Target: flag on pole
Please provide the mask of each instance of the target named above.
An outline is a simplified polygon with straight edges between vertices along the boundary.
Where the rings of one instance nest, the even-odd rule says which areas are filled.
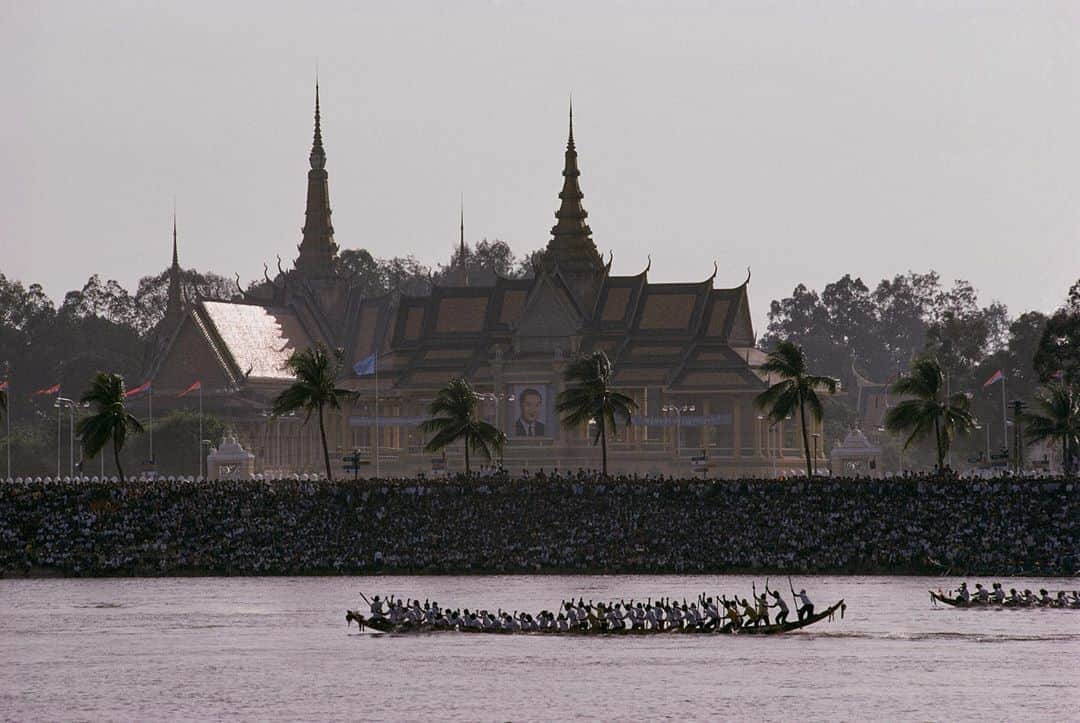
[[[353,366],[353,370],[357,376],[366,376],[376,373],[377,369],[377,354],[374,353],[359,361]]]
[[[197,380],[188,387],[188,388],[178,395],[178,398],[186,395],[191,392],[201,390],[201,380]]]
[[[984,389],[1004,379],[1004,375],[1002,370],[998,370],[982,385]]]
[[[129,390],[125,391],[124,396],[125,398],[129,398],[136,395],[140,394],[151,389],[151,381],[148,380],[142,384]]]
[[[0,382],[0,391],[7,391],[9,387],[9,383],[8,380],[3,380],[5,381]]]
[[[31,396],[46,395],[59,394],[61,385],[59,383],[55,384],[55,385],[35,391]]]

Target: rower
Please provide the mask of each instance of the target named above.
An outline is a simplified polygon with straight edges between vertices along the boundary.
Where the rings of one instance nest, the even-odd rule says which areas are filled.
[[[976,591],[975,595],[978,602],[983,603],[987,603],[989,599],[989,593],[980,583],[976,583]]]
[[[995,604],[1000,604],[1004,602],[1005,598],[1005,593],[1003,587],[1000,583],[993,583],[994,590],[991,596],[992,600]]]
[[[797,610],[797,616],[800,621],[804,619],[804,613],[807,618],[814,616],[814,606],[806,593],[805,589],[801,589],[797,595],[800,606]]]
[[[759,617],[755,607],[750,604],[748,600],[744,598],[738,603],[742,606],[744,618],[746,618],[745,627],[756,627],[759,623]]]
[[[1038,601],[1039,605],[1044,606],[1049,606],[1052,602],[1046,589],[1040,589],[1040,595]]]
[[[769,607],[765,591],[758,596],[756,601],[759,620],[763,622],[766,627],[770,624],[768,611]]]
[[[966,604],[970,602],[970,593],[967,587],[966,582],[962,582],[960,586],[957,590],[959,600]]]
[[[778,612],[776,616],[776,624],[786,624],[789,611],[789,609],[786,603],[782,598],[779,591],[770,591],[776,601],[768,606],[778,608]]]
[[[374,595],[370,604],[371,620],[381,619],[385,617],[385,613],[383,610],[383,601],[381,600],[379,595]]]

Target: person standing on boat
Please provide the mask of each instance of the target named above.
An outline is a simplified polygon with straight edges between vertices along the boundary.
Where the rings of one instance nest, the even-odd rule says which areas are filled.
[[[799,621],[803,621],[804,617],[809,618],[813,616],[814,612],[814,606],[806,593],[805,589],[801,589],[797,595],[798,601],[800,605],[797,610],[797,616]]]
[[[768,606],[778,608],[778,612],[776,616],[776,624],[786,624],[789,611],[789,609],[785,601],[783,600],[779,591],[774,590],[772,591],[768,591],[774,598],[775,602]]]
[[[769,611],[768,613],[769,607],[765,591],[759,595],[756,601],[757,607],[758,619],[766,626],[770,626]]]

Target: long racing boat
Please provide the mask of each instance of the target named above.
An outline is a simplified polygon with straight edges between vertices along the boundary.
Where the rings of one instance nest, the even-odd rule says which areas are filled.
[[[802,629],[826,619],[832,619],[838,612],[842,619],[847,605],[841,600],[824,610],[804,618],[779,624],[752,626],[711,628],[692,626],[669,629],[637,628],[576,627],[565,631],[553,630],[523,631],[500,628],[477,628],[461,626],[441,626],[424,623],[393,623],[385,617],[368,618],[356,611],[349,610],[346,614],[347,627],[356,622],[361,631],[369,628],[378,632],[400,634],[453,632],[473,634],[518,635],[560,635],[577,636],[598,635],[609,636],[632,635],[729,634],[774,635]]]
[[[960,598],[946,595],[941,591],[930,590],[929,594],[932,602],[958,608],[999,609],[1037,609],[1080,610],[1080,608],[1072,605],[1062,605],[1058,603],[1056,598],[1051,598],[1049,602],[1045,602],[1037,598],[1029,602],[1021,600],[1015,601],[1008,598],[999,603],[992,600],[982,601],[974,597],[966,601]]]

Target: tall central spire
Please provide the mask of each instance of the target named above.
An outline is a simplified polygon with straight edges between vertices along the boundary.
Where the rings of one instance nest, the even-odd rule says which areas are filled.
[[[165,317],[167,325],[171,326],[180,320],[183,312],[183,304],[181,286],[181,270],[178,259],[178,247],[176,213],[174,207],[172,231],[172,262],[168,271],[168,284]]]
[[[571,101],[569,113],[569,130],[563,170],[563,186],[559,196],[561,203],[556,215],[557,223],[551,230],[552,238],[547,247],[548,255],[564,270],[581,272],[598,271],[603,268],[603,262],[591,237],[591,230],[586,221],[588,214],[582,205],[583,195],[579,183],[580,172],[578,168],[577,154],[573,131],[573,110]]]
[[[326,157],[322,139],[319,85],[316,80],[313,142],[309,158],[310,168],[308,176],[307,198],[302,240],[298,247],[299,255],[295,263],[296,269],[310,277],[326,277],[334,275],[334,262],[338,247],[334,241],[328,187],[328,175],[325,169]]]

